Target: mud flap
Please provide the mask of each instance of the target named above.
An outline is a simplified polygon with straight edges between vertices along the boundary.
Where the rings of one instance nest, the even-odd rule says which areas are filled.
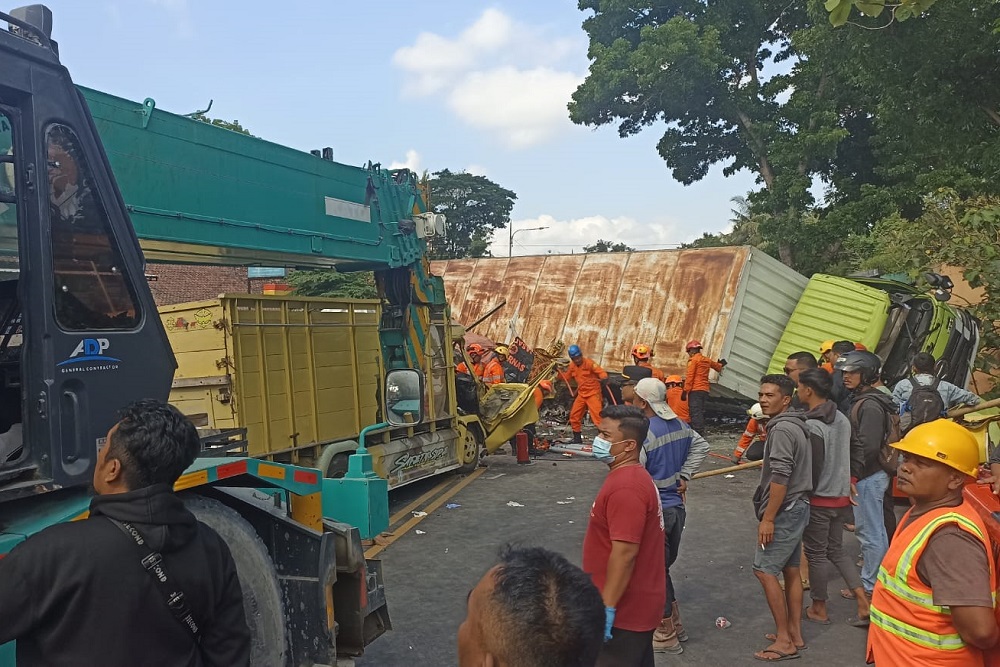
[[[335,582],[332,587],[331,610],[335,620],[336,648],[338,657],[349,657],[362,655],[364,648],[391,628],[391,621],[388,614],[381,560],[365,558],[358,530],[349,525],[324,519],[324,537],[331,540],[324,544],[324,561],[331,560],[328,544],[332,546],[332,559],[335,566]]]

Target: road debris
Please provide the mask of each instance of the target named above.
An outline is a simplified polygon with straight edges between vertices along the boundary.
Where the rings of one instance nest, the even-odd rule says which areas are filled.
[[[730,479],[735,478],[735,475],[733,474],[728,474],[724,475],[725,480],[726,479]]]
[[[427,517],[427,513],[423,511],[415,510],[411,512],[415,518]]]
[[[415,534],[419,535],[423,535],[427,533],[426,532],[418,529],[416,531],[415,529]]]
[[[716,619],[715,623],[716,627],[720,629],[724,629],[728,628],[732,625],[730,621],[724,617],[721,616]]]
[[[499,473],[494,475],[485,477],[485,479],[490,480],[494,480],[499,478],[503,476],[507,473]]]
[[[446,505],[445,506],[447,510],[456,509],[461,507],[461,505],[457,503],[450,503]]]
[[[556,504],[561,505],[565,505],[572,504],[572,501],[556,501]]]
[[[506,506],[515,507],[524,507],[524,505],[515,501],[508,501]]]

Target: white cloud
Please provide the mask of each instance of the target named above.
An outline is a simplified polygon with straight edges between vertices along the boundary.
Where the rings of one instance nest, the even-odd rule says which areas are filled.
[[[476,128],[498,132],[508,145],[514,148],[524,148],[544,141],[562,126],[569,126],[566,106],[570,96],[583,79],[574,73],[557,71],[542,67],[526,70],[507,66],[481,72],[471,72],[453,88],[448,98],[448,107],[464,122]]]
[[[487,169],[483,166],[478,164],[471,164],[463,170],[467,173],[474,175],[488,177]]]
[[[610,218],[602,215],[597,215],[567,220],[558,220],[550,215],[542,215],[535,218],[522,219],[511,222],[515,233],[513,255],[565,254],[582,252],[584,246],[592,244],[601,239],[613,242],[622,242],[639,250],[676,247],[682,241],[682,233],[675,221],[666,219],[645,223],[626,216]],[[491,249],[494,256],[503,257],[508,255],[509,229],[496,231]],[[526,231],[538,227],[546,227],[542,230]]]
[[[396,169],[407,168],[419,175],[422,173],[422,164],[421,157],[417,151],[412,148],[405,153],[405,162],[394,161],[389,165],[389,169]]]
[[[487,9],[469,26],[452,38],[429,32],[419,34],[413,44],[397,50],[393,58],[394,65],[408,75],[403,87],[404,95],[416,97],[438,96],[455,116],[470,126],[493,133],[509,148],[524,148],[539,143],[571,127],[566,107],[571,94],[583,79],[583,75],[565,64],[573,57],[583,66],[586,45],[581,39],[555,37],[536,27],[518,22],[497,9]]]

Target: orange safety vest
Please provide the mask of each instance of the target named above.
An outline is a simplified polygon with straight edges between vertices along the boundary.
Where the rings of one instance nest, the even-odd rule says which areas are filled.
[[[684,389],[686,392],[697,391],[710,391],[709,378],[709,372],[713,369],[720,373],[723,369],[723,366],[698,352],[690,358],[687,366]]]
[[[738,443],[736,449],[739,451],[745,451],[753,443],[755,439],[759,439],[763,441],[766,437],[766,422],[762,420],[759,423],[755,418],[750,418]]]
[[[566,376],[575,380],[577,387],[577,395],[582,398],[600,395],[601,391],[601,385],[600,381],[608,377],[607,373],[598,365],[588,358],[584,358],[579,366],[574,363],[570,363]]]
[[[683,387],[669,387],[667,390],[667,402],[672,411],[683,421],[689,423],[690,417],[689,404],[687,400],[681,400],[684,393]]]
[[[483,368],[480,377],[483,382],[488,385],[503,383],[505,379],[503,368],[499,361],[495,357],[484,365],[477,364],[477,373],[479,365]]]
[[[960,506],[935,509],[907,525],[911,509],[903,517],[880,567],[871,602],[871,624],[868,635],[867,662],[877,661],[877,665],[926,665],[964,667],[980,667],[986,663],[982,650],[965,643],[952,622],[949,609],[933,604],[932,589],[921,581],[917,573],[917,563],[934,531],[945,525],[953,524],[977,538],[986,548],[990,570],[990,586],[996,606],[997,575],[985,524],[971,504],[964,500]]]
[[[638,364],[638,366],[651,369],[652,377],[661,381],[665,381],[665,375],[661,369],[653,367],[649,362],[641,361]]]

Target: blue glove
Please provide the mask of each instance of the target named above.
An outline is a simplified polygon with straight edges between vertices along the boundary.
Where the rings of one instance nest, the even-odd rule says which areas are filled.
[[[616,609],[612,607],[605,607],[605,628],[604,639],[606,642],[612,640],[612,629],[616,613]]]

